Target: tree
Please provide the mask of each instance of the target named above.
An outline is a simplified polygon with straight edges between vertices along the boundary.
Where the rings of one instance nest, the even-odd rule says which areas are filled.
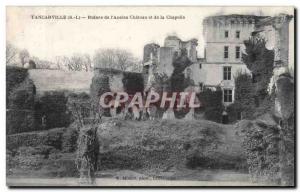
[[[16,63],[16,61],[15,61],[17,57],[18,53],[18,51],[16,47],[10,43],[8,42],[6,45],[6,65],[12,65]]]
[[[25,64],[26,63],[30,56],[29,52],[25,49],[24,49],[20,51],[19,56],[22,66],[23,68]]]
[[[35,64],[35,68],[42,69],[48,69],[53,68],[54,64],[53,62],[46,60],[42,60],[37,57],[33,57],[35,56],[31,57],[30,58],[28,62],[31,68],[32,66],[32,62],[36,63]]]
[[[83,63],[84,67],[83,65],[85,71],[91,71],[92,67],[92,62],[90,56],[91,55],[85,54],[84,53],[83,58],[84,62]]]
[[[245,119],[252,119],[254,115],[254,111],[256,110],[254,98],[254,87],[252,82],[252,78],[250,74],[239,72],[235,78],[235,92],[234,97],[235,95],[234,103],[230,105],[227,107],[227,111],[229,119],[229,122],[234,122],[238,120]]]
[[[274,50],[268,50],[266,47],[266,40],[260,37],[253,36],[248,40],[244,42],[246,49],[246,53],[242,57],[243,61],[251,72],[252,74],[252,82],[254,87],[253,94],[255,100],[255,104],[257,108],[257,113],[260,107],[262,112],[267,111],[271,105],[272,100],[269,98],[268,91],[268,86],[273,73],[274,55]],[[259,112],[257,115],[261,114]]]
[[[203,111],[204,109],[204,115],[205,119],[216,122],[221,123],[221,119],[223,110],[222,97],[222,91],[220,87],[216,87],[216,91],[214,91],[209,88],[204,88],[204,90],[198,95],[199,99],[201,102],[201,107]]]
[[[72,54],[74,55],[70,58],[68,64],[67,62],[68,70],[75,71],[90,71],[91,69],[91,60],[89,55],[87,54],[81,55],[83,54]]]
[[[138,67],[137,67],[140,63],[131,53],[125,50],[119,49],[101,49],[97,50],[93,58],[93,62],[96,68],[112,68],[124,71],[128,70],[132,71],[133,70],[142,70]]]
[[[141,73],[143,69],[143,65],[141,60],[135,59],[135,60],[132,64],[131,66],[127,67],[126,71],[137,72]]]
[[[246,53],[242,55],[243,62],[245,63],[247,67],[252,73],[253,83],[256,83],[256,90],[259,91],[263,90],[267,90],[268,85],[271,77],[272,77],[274,60],[274,51],[272,50],[268,50],[266,47],[266,40],[262,38],[258,37],[250,37],[249,40],[248,40],[244,42],[246,49]]]
[[[56,68],[61,70],[65,70],[69,69],[68,64],[69,66],[70,60],[67,56],[56,56],[54,60],[54,62],[56,66]]]
[[[125,71],[131,64],[132,62],[133,64],[133,55],[130,53],[124,50],[116,49],[118,50],[115,50],[116,57],[117,63],[121,70]]]

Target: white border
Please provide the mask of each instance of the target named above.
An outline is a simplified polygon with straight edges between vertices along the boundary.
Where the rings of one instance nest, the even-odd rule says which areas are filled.
[[[126,2],[121,0],[108,0],[104,1],[88,0],[83,0],[75,2],[74,0],[0,0],[0,18],[1,22],[0,27],[0,44],[1,48],[0,55],[1,62],[0,67],[0,75],[1,79],[0,84],[1,95],[0,100],[0,108],[1,136],[0,152],[1,156],[0,161],[0,191],[6,191],[11,190],[6,187],[6,173],[5,166],[6,162],[5,158],[5,145],[6,147],[5,132],[6,128],[5,121],[5,114],[6,110],[5,103],[6,102],[5,95],[5,41],[5,25],[6,21],[5,12],[5,6],[10,5],[25,5],[27,6],[32,5],[50,5],[54,6],[65,5],[88,6],[103,5],[186,5],[194,5],[201,6],[199,5],[214,6],[224,6],[222,5],[231,6],[235,5],[238,6],[294,6],[299,9],[300,5],[300,0],[253,0],[249,1],[233,0],[224,1],[218,0],[147,0],[127,0]],[[35,191],[47,191],[52,189],[35,189]],[[211,189],[208,191],[219,191],[223,189]],[[275,190],[273,189],[260,189],[257,191],[270,190]],[[66,189],[54,189],[57,191],[65,191]],[[76,191],[85,191],[89,189],[79,189]],[[299,70],[300,70],[298,65],[297,70],[297,74],[300,75]],[[297,29],[298,42],[299,40],[299,30]],[[297,130],[297,138],[299,139],[299,130]],[[254,189],[249,188],[243,190],[249,191]],[[299,82],[297,82],[297,90],[299,90]],[[299,111],[296,119],[300,119]],[[299,154],[299,144],[297,148],[297,154]],[[297,53],[295,52],[299,57],[299,49],[297,49]],[[174,191],[180,191],[177,189],[168,189]],[[133,189],[127,189],[123,191],[130,191]],[[299,167],[299,160],[297,163],[297,167]],[[157,191],[161,191],[164,189],[156,190]],[[297,182],[299,186],[299,178],[298,180]],[[145,191],[148,189],[144,189],[141,191]],[[300,174],[297,174],[298,179]],[[33,189],[26,189],[31,191]],[[67,189],[69,190],[76,190],[74,189]],[[135,189],[140,191],[142,189]],[[102,190],[108,190],[106,189],[99,189]],[[209,190],[204,188],[203,190]]]

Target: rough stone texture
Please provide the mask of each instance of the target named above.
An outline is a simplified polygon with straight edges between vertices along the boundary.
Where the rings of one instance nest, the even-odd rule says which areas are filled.
[[[275,55],[274,57],[275,65],[284,66],[282,65],[288,66],[290,57],[289,52],[291,48],[292,47],[288,46],[294,42],[291,42],[289,36],[293,31],[289,31],[291,30],[289,26],[291,20],[292,20],[293,16],[291,15],[284,14],[280,14],[278,15],[273,17],[269,17],[261,20],[261,21],[256,24],[255,28],[256,32],[256,36],[264,37],[267,41],[267,48],[270,50],[274,49]]]
[[[287,186],[291,186],[295,185],[294,181],[295,177],[294,175],[295,163],[295,153],[294,149],[295,145],[295,128],[294,105],[295,107],[294,99],[295,95],[294,94],[294,81],[289,74],[282,74],[278,79],[276,83],[276,93],[277,97],[276,100],[277,108],[275,108],[276,112],[275,114],[281,119],[280,126],[280,141],[279,145],[280,159],[279,163],[280,165],[281,181],[281,185]]]
[[[249,172],[252,176],[254,180],[262,180],[284,186],[295,186],[294,180],[295,178],[294,172],[295,162],[295,153],[294,149],[295,145],[295,135],[294,104],[294,93],[293,89],[294,85],[290,76],[281,76],[276,83],[277,84],[276,95],[277,104],[276,113],[272,111],[269,113],[262,116],[255,120],[251,121],[244,120],[236,126],[243,128],[244,146],[246,150],[247,159],[249,166]]]
[[[244,120],[238,123],[237,126],[242,127],[242,132],[241,136],[244,137],[243,147],[245,148],[245,152],[247,157],[247,161],[249,168],[249,173],[251,174],[253,181],[261,181],[269,183],[280,184],[279,163],[278,165],[279,157],[278,143],[279,139],[279,130],[277,125],[271,115],[267,115],[260,117],[260,119],[252,121]]]
[[[160,46],[158,44],[152,43],[151,44],[147,44],[144,46],[144,50],[143,63],[145,63],[149,61],[151,59],[156,60],[157,62],[158,56],[158,51]]]
[[[173,48],[169,47],[161,47],[159,50],[159,58],[158,71],[159,73],[163,73],[167,74],[168,77],[170,77],[174,69],[173,65],[173,56],[174,52]]]
[[[100,96],[104,93],[109,91],[114,92],[124,91],[128,93],[129,94],[134,94],[137,92],[143,92],[144,90],[144,78],[142,74],[140,73],[129,72],[125,72],[113,69],[95,69],[94,77],[90,86],[91,91],[91,97],[94,103],[99,103]]]

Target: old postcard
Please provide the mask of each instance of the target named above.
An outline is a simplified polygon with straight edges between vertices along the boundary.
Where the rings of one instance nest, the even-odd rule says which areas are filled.
[[[150,186],[295,186],[295,109],[294,34],[295,16],[293,7],[216,7],[186,6],[96,6],[92,7],[52,6],[35,7],[25,6],[7,6],[6,12],[6,173],[8,186]]]

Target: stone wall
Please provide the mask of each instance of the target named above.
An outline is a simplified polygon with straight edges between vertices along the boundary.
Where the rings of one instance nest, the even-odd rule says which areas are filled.
[[[157,59],[158,55],[158,51],[160,46],[158,44],[152,43],[150,44],[146,44],[144,47],[143,63],[144,63],[148,62],[151,58],[152,56],[152,59]]]
[[[294,24],[291,21],[293,17],[294,16],[284,14],[280,14],[276,16],[264,19],[257,23],[255,27],[255,35],[261,37],[265,39],[267,43],[266,46],[269,50],[273,50],[274,48],[275,55],[274,59],[275,65],[286,66],[289,64],[289,50],[290,48],[294,49],[288,45],[294,42],[291,42],[289,37],[291,32],[292,33],[295,31],[291,31],[290,26]]]
[[[136,92],[143,92],[144,90],[144,77],[142,73],[127,72],[113,69],[109,69],[99,68],[94,70],[94,76],[91,84],[90,87],[91,97],[93,101],[97,103],[98,102],[100,97],[103,93],[108,91],[115,92],[125,91],[129,94],[133,94]]]
[[[159,56],[158,72],[160,73],[164,73],[168,75],[169,78],[173,72],[174,67],[173,66],[173,56],[174,52],[173,48],[169,47],[161,47],[159,50]]]

